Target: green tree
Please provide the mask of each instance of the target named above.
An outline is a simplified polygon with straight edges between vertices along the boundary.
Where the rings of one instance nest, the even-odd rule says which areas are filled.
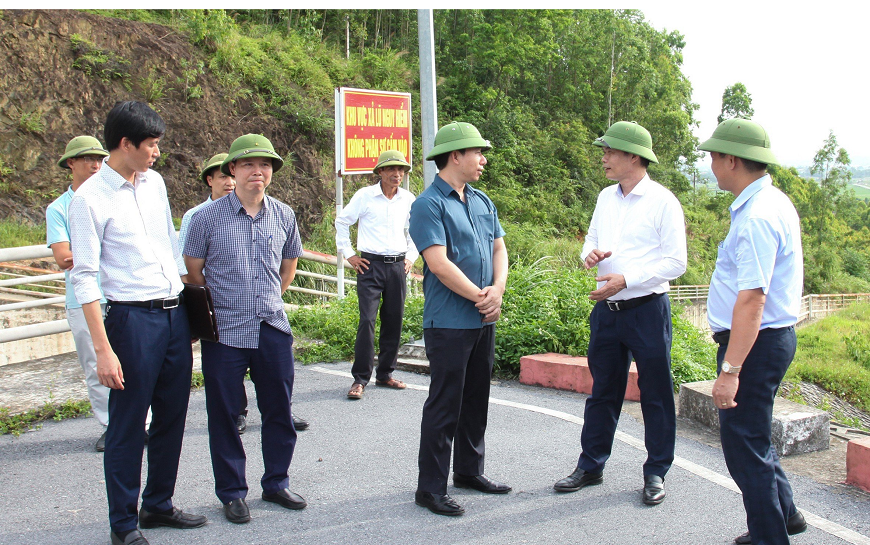
[[[752,99],[744,84],[738,82],[733,85],[727,87],[723,93],[721,111],[717,119],[718,123],[722,123],[725,120],[735,118],[751,119],[754,114],[754,110],[751,105]]]

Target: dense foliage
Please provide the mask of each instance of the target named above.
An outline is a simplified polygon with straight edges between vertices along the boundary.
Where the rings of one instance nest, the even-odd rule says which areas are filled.
[[[528,238],[556,249],[570,263],[578,254],[599,190],[610,183],[601,175],[599,150],[590,144],[613,120],[635,120],[650,129],[660,164],[651,166],[651,176],[677,193],[686,211],[689,248],[689,271],[676,283],[707,284],[715,262],[717,245],[727,233],[732,195],[703,186],[695,191],[689,181],[698,155],[691,84],[681,72],[683,35],[653,28],[638,10],[468,10],[434,10],[434,20],[439,122],[459,120],[475,123],[494,146],[480,184],[497,204],[502,222],[512,224],[523,240],[506,239],[514,260],[531,261],[550,252],[529,252]],[[225,84],[227,95],[283,121],[288,131],[312,142],[324,158],[332,157],[333,87],[347,86],[411,92],[416,105],[419,95],[416,12],[412,10],[296,10],[207,10],[105,11],[101,13],[170,25],[186,33],[207,54],[206,68]],[[806,293],[870,291],[870,206],[847,189],[849,157],[832,136],[823,144],[812,172],[818,179],[801,178],[792,168],[772,168],[775,182],[793,199],[802,219],[806,260]],[[737,83],[726,90],[729,115],[749,112],[748,92]],[[334,248],[329,237],[319,237],[318,245],[307,247],[331,253]],[[420,160],[412,172],[412,190],[422,188]],[[421,157],[420,138],[414,138],[414,158]],[[413,129],[419,134],[419,111],[414,109]],[[358,184],[347,183],[347,199]],[[333,204],[324,202],[324,221]],[[333,176],[324,165],[324,179]]]
[[[547,258],[528,264],[516,264],[511,269],[504,298],[503,312],[497,328],[494,371],[498,376],[512,378],[518,376],[520,358],[526,355],[549,352],[583,355],[587,354],[589,339],[589,319],[593,304],[587,296],[595,284],[592,273],[575,268],[559,267]],[[317,341],[302,340],[297,347],[297,358],[306,363],[327,361],[352,360],[358,314],[356,295],[353,289],[347,298],[324,305],[305,308],[288,314],[297,337]],[[673,368],[675,384],[715,378],[715,348],[702,333],[681,317],[679,308],[675,307],[673,313]],[[407,300],[403,325],[402,342],[422,338],[423,297],[410,295]],[[379,319],[376,323],[376,340],[380,324]]]

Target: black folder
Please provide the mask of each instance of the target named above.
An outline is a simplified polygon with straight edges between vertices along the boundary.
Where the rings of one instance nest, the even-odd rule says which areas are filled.
[[[191,337],[207,341],[218,342],[219,338],[215,311],[210,289],[206,286],[185,283],[183,293],[184,302],[187,308]]]

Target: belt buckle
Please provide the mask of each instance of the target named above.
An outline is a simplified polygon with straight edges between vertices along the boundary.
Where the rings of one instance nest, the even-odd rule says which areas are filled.
[[[387,264],[397,263],[397,257],[399,256],[383,256],[383,262]]]
[[[619,301],[616,301],[606,300],[607,305],[610,310],[613,311],[620,311]]]
[[[164,310],[172,309],[178,307],[180,303],[180,299],[177,295],[176,297],[163,299],[161,308]]]

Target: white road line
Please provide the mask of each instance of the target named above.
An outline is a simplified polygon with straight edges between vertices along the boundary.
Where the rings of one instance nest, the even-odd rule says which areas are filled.
[[[817,515],[801,509],[807,523],[829,534],[855,545],[870,545],[870,538]],[[739,494],[740,491],[733,479],[683,458],[676,456],[673,464],[710,482]],[[571,414],[543,407],[490,397],[490,403],[538,413],[557,418],[582,426],[584,421],[581,417]],[[646,451],[644,441],[620,431],[616,431],[615,438],[628,445],[640,451]],[[348,372],[338,371],[327,369],[317,366],[306,366],[305,368],[321,373],[350,378],[354,377]],[[407,384],[408,389],[423,391],[428,391],[428,387],[414,384]]]

